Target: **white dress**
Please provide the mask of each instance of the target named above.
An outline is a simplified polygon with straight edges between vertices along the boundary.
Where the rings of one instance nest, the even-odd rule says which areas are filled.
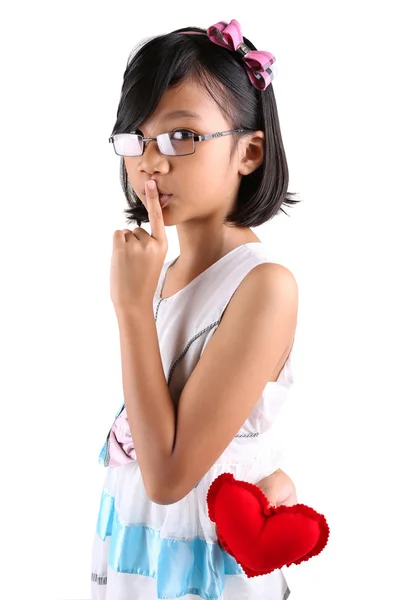
[[[291,352],[276,382],[268,382],[248,418],[225,451],[198,484],[179,502],[169,505],[160,505],[151,501],[146,493],[130,433],[124,405],[120,407],[99,457],[106,470],[92,550],[91,600],[155,600],[159,599],[208,600],[286,600],[290,593],[282,569],[266,575],[248,578],[236,560],[221,547],[217,539],[214,523],[209,519],[206,496],[211,483],[223,472],[233,473],[234,477],[254,484],[280,467],[278,454],[271,443],[270,429],[292,385]],[[269,262],[261,242],[249,242],[230,251],[178,292],[167,298],[160,298],[167,269],[174,260],[164,263],[153,301],[153,307],[163,366],[171,396],[176,406],[182,390],[218,325],[223,312],[239,284],[254,267],[263,262]]]

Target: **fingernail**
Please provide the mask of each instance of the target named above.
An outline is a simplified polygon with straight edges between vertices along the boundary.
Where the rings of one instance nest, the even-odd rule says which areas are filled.
[[[154,180],[150,180],[147,184],[147,187],[152,190],[154,190],[156,186],[156,182]]]

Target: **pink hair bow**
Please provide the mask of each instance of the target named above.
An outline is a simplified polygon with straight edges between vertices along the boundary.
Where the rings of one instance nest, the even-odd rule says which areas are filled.
[[[267,86],[271,84],[277,72],[276,65],[272,66],[276,59],[270,52],[262,51],[252,50],[244,43],[240,24],[237,20],[232,19],[229,24],[224,21],[219,22],[211,26],[207,30],[207,35],[211,41],[230,50],[239,52],[242,56],[245,62],[246,69],[251,82],[257,89],[265,90]]]

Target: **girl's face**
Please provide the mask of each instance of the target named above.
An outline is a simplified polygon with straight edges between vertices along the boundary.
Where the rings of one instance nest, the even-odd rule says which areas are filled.
[[[153,177],[157,182],[159,190],[173,195],[163,210],[163,217],[168,225],[179,223],[194,218],[223,217],[234,205],[242,175],[252,170],[251,163],[241,163],[242,149],[248,138],[239,134],[231,134],[224,137],[214,138],[196,143],[196,152],[189,155],[172,157],[161,155],[155,140],[147,143],[143,155],[136,157],[124,157],[125,166],[131,186],[146,207],[146,199],[144,194],[145,182]],[[178,88],[166,90],[155,111],[148,120],[138,127],[145,137],[154,137],[158,134],[182,128],[200,135],[222,131],[227,131],[231,129],[215,101],[204,94],[202,88],[194,82],[185,82]],[[239,148],[230,160],[230,151],[234,135],[239,135]],[[170,115],[175,111],[191,111],[198,116]],[[254,133],[261,135],[262,131]]]

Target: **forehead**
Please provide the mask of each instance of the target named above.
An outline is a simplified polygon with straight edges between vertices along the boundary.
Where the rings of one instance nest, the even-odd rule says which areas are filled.
[[[175,123],[180,122],[195,124],[206,127],[217,124],[224,124],[224,118],[216,102],[206,92],[206,90],[194,82],[185,82],[176,88],[166,90],[155,110],[145,124],[147,127],[151,128],[158,125],[167,124],[171,126]]]

